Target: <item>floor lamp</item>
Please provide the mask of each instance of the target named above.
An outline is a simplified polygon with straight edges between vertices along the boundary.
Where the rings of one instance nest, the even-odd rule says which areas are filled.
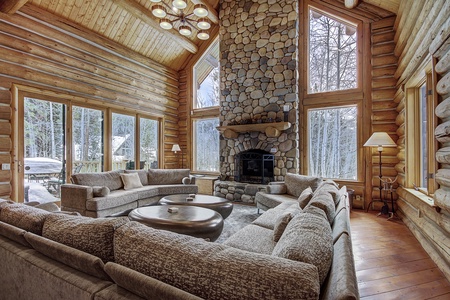
[[[377,147],[377,151],[379,152],[379,186],[380,200],[383,200],[382,193],[383,188],[382,173],[382,161],[381,156],[383,149],[383,147],[396,147],[397,145],[392,139],[386,132],[374,132],[372,135],[366,142],[363,146],[366,147]],[[393,201],[392,199],[392,209],[394,213]],[[370,202],[369,204],[368,208],[370,206]]]
[[[172,150],[175,154],[176,155],[179,150],[181,152],[182,166],[183,169],[183,154],[179,145],[180,144],[174,144],[172,147],[171,152]]]

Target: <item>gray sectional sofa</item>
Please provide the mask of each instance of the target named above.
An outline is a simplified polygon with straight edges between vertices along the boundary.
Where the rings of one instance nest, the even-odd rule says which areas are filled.
[[[331,182],[323,182],[311,197],[303,210],[298,202],[284,203],[268,210],[252,223],[231,236],[224,244],[212,243],[205,240],[151,228],[123,217],[109,218],[94,218],[50,212],[37,208],[14,203],[0,202],[0,282],[0,299],[202,299],[359,299],[351,245],[348,202],[345,187],[339,189]]]
[[[73,174],[71,178],[73,184],[65,184],[61,185],[61,210],[78,212],[82,215],[96,218],[109,216],[126,212],[138,207],[157,204],[163,196],[173,194],[184,194],[197,193],[198,188],[195,184],[195,177],[190,177],[190,169],[151,169],[147,170],[123,170],[95,173],[83,173]]]

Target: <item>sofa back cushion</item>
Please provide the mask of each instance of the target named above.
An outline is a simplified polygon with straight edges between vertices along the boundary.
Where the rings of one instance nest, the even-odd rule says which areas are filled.
[[[137,173],[141,182],[142,185],[145,186],[149,184],[148,181],[148,171],[146,170],[126,170],[123,172],[128,173]]]
[[[305,209],[309,206],[314,206],[321,209],[326,213],[327,217],[328,220],[330,224],[333,222],[335,215],[335,203],[331,194],[325,191],[316,191],[308,204],[305,208]]]
[[[330,268],[333,254],[332,234],[330,225],[326,219],[316,215],[308,213],[300,213],[290,221],[279,241],[273,250],[272,255],[285,258],[292,260],[315,265],[317,267],[321,285],[324,281]]]
[[[148,169],[148,184],[153,185],[179,184],[182,184],[184,178],[190,176],[190,169]]]
[[[119,218],[102,218],[94,219],[89,217],[54,214],[48,217],[44,224],[42,236],[52,240],[94,255],[100,258],[105,262],[110,261],[114,261],[113,238],[115,229],[130,221],[127,217]]]
[[[316,189],[322,181],[323,180],[319,177],[308,176],[289,173],[287,173],[285,177],[285,185],[286,183],[287,194],[297,197],[299,197],[303,190],[304,190],[309,187],[311,187],[312,191],[315,191]]]
[[[104,264],[100,258],[82,251],[48,239],[28,232],[25,234],[25,238],[32,246],[35,250],[50,258],[60,262],[77,270],[88,274],[104,280],[111,280],[104,270]]]
[[[25,246],[30,247],[30,245],[26,240],[24,236],[27,231],[26,231],[22,229],[11,225],[0,221],[0,235]]]
[[[51,213],[44,210],[21,204],[11,204],[2,208],[0,212],[0,221],[7,223],[25,230],[36,234],[41,235],[44,223],[46,217],[50,215]]]
[[[218,299],[240,300],[251,299],[317,299],[320,289],[317,268],[313,265],[245,251],[219,244],[207,242],[200,239],[167,231],[157,230],[135,222],[131,222],[115,230],[114,245],[116,263],[137,271],[200,297],[213,300]],[[273,278],[282,278],[283,284]]]
[[[71,178],[73,183],[78,185],[91,186],[103,186],[108,187],[112,191],[124,188],[123,187],[123,183],[120,176],[121,171],[108,171],[110,172],[88,173],[83,173],[73,174]]]

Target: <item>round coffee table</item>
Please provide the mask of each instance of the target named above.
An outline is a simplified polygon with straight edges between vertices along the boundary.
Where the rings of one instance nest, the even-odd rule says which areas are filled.
[[[160,199],[159,203],[166,205],[175,205],[194,206],[208,208],[213,210],[221,214],[224,219],[228,217],[231,213],[233,209],[233,204],[229,201],[223,198],[214,196],[206,195],[196,195],[192,200],[188,201],[187,198],[190,196],[187,194],[177,194],[166,196]]]
[[[131,211],[128,216],[130,220],[140,222],[153,228],[165,230],[188,235],[200,238],[208,239],[211,241],[215,241],[220,235],[223,229],[223,219],[220,214],[213,210],[205,208],[192,206],[185,206],[166,205],[162,206],[150,206],[137,208]],[[169,212],[169,208],[175,208],[179,210],[176,212]]]

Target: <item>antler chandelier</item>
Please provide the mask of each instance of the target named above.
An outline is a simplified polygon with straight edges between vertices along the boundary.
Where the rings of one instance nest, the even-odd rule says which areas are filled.
[[[210,37],[207,31],[205,31],[211,27],[210,21],[205,17],[209,14],[207,8],[204,4],[198,4],[194,5],[193,13],[186,14],[182,11],[187,7],[187,2],[184,0],[176,0],[172,1],[172,7],[160,0],[149,0],[152,2],[159,3],[153,5],[151,9],[154,16],[160,19],[159,23],[161,28],[168,30],[172,29],[177,21],[180,23],[178,30],[181,35],[188,36],[192,34],[192,27],[197,31],[197,37],[202,40],[206,40]],[[197,17],[199,19],[192,19],[193,16]],[[170,13],[169,11],[172,11],[176,13]],[[195,27],[193,23],[197,23]]]

